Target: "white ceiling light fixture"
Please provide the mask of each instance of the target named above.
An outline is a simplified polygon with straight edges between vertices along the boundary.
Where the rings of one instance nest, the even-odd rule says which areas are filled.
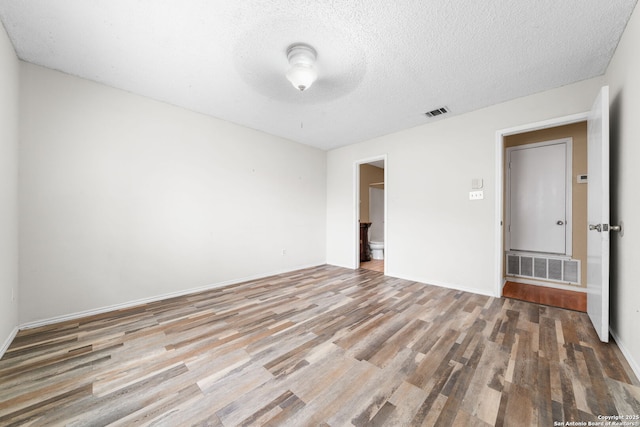
[[[317,79],[317,71],[315,67],[315,63],[317,55],[315,49],[309,45],[303,44],[293,44],[287,50],[287,56],[290,66],[286,74],[287,79],[291,82],[294,87],[300,91],[308,89]]]

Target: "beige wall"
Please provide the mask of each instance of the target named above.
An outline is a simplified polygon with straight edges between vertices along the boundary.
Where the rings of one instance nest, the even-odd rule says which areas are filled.
[[[384,169],[368,164],[360,164],[360,183],[359,187],[360,197],[360,222],[366,223],[370,222],[369,213],[369,188],[371,184],[384,183]],[[384,184],[380,185],[376,185],[375,188],[384,188]]]
[[[0,357],[1,357],[18,325],[18,205],[18,129],[19,121],[18,117],[19,103],[19,62],[3,26],[0,23]]]
[[[357,266],[357,224],[354,220],[354,162],[386,155],[386,167],[385,268],[388,275],[426,283],[497,296],[503,272],[497,268],[503,252],[497,252],[502,203],[498,203],[495,190],[502,178],[495,175],[502,168],[496,164],[498,143],[496,133],[500,130],[588,111],[602,83],[602,79],[597,78],[524,97],[483,109],[330,151],[327,158],[327,262],[352,268]],[[476,177],[484,180],[484,200],[469,201],[472,182]]]
[[[586,287],[587,226],[587,184],[577,184],[576,175],[587,173],[587,135],[586,122],[568,125],[513,135],[505,137],[505,148],[565,138],[573,137],[572,164],[572,195],[573,199],[572,208],[572,228],[573,236],[572,240],[573,258],[581,261],[581,287]],[[503,200],[507,201],[506,194]]]
[[[32,322],[208,287],[325,263],[326,152],[197,113],[23,62],[21,73],[20,226],[21,323]]]

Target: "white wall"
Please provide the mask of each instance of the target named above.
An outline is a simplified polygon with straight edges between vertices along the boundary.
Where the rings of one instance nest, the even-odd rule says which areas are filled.
[[[496,209],[496,131],[516,126],[587,111],[602,83],[602,78],[597,78],[507,102],[477,111],[350,146],[329,151],[327,161],[328,178],[327,197],[327,261],[332,264],[349,267],[356,266],[357,243],[354,190],[354,161],[387,153],[385,190],[387,195],[387,239],[385,243],[386,273],[392,276],[486,294],[495,295],[499,278],[496,274],[496,220],[498,213]],[[469,202],[468,196],[473,178],[483,178],[485,200]]]
[[[624,238],[612,232],[611,326],[617,340],[634,366],[635,372],[640,374],[640,334],[637,329],[640,318],[640,266],[638,262],[640,254],[640,198],[636,179],[640,157],[640,54],[640,10],[636,7],[605,76],[610,87],[611,107],[611,169],[612,207],[611,218],[612,224],[618,224],[620,220],[625,223]]]
[[[325,236],[326,156],[322,151],[236,125],[23,62],[21,66],[20,235],[20,323],[32,322],[182,291],[325,263]]]
[[[18,164],[18,144],[19,62],[2,24],[0,24],[0,358],[3,353],[18,324],[18,198],[17,194]]]

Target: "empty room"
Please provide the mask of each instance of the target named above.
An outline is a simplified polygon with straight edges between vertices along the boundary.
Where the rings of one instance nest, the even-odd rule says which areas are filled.
[[[640,156],[640,19],[635,0],[530,2],[446,2],[212,1],[0,0],[0,426],[499,426],[640,425],[640,226],[640,199],[633,179]]]

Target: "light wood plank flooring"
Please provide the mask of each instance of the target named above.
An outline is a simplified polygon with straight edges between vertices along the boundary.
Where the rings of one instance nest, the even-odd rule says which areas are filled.
[[[359,267],[363,269],[375,271],[382,273],[384,273],[384,260],[372,260],[364,262],[361,262]]]
[[[355,426],[550,426],[563,421],[597,421],[598,415],[640,415],[640,387],[615,343],[600,344],[585,314],[514,300],[494,298],[387,277],[378,272],[323,266],[54,325],[20,332],[0,362],[0,426],[26,425],[117,426],[234,426],[238,425]]]

